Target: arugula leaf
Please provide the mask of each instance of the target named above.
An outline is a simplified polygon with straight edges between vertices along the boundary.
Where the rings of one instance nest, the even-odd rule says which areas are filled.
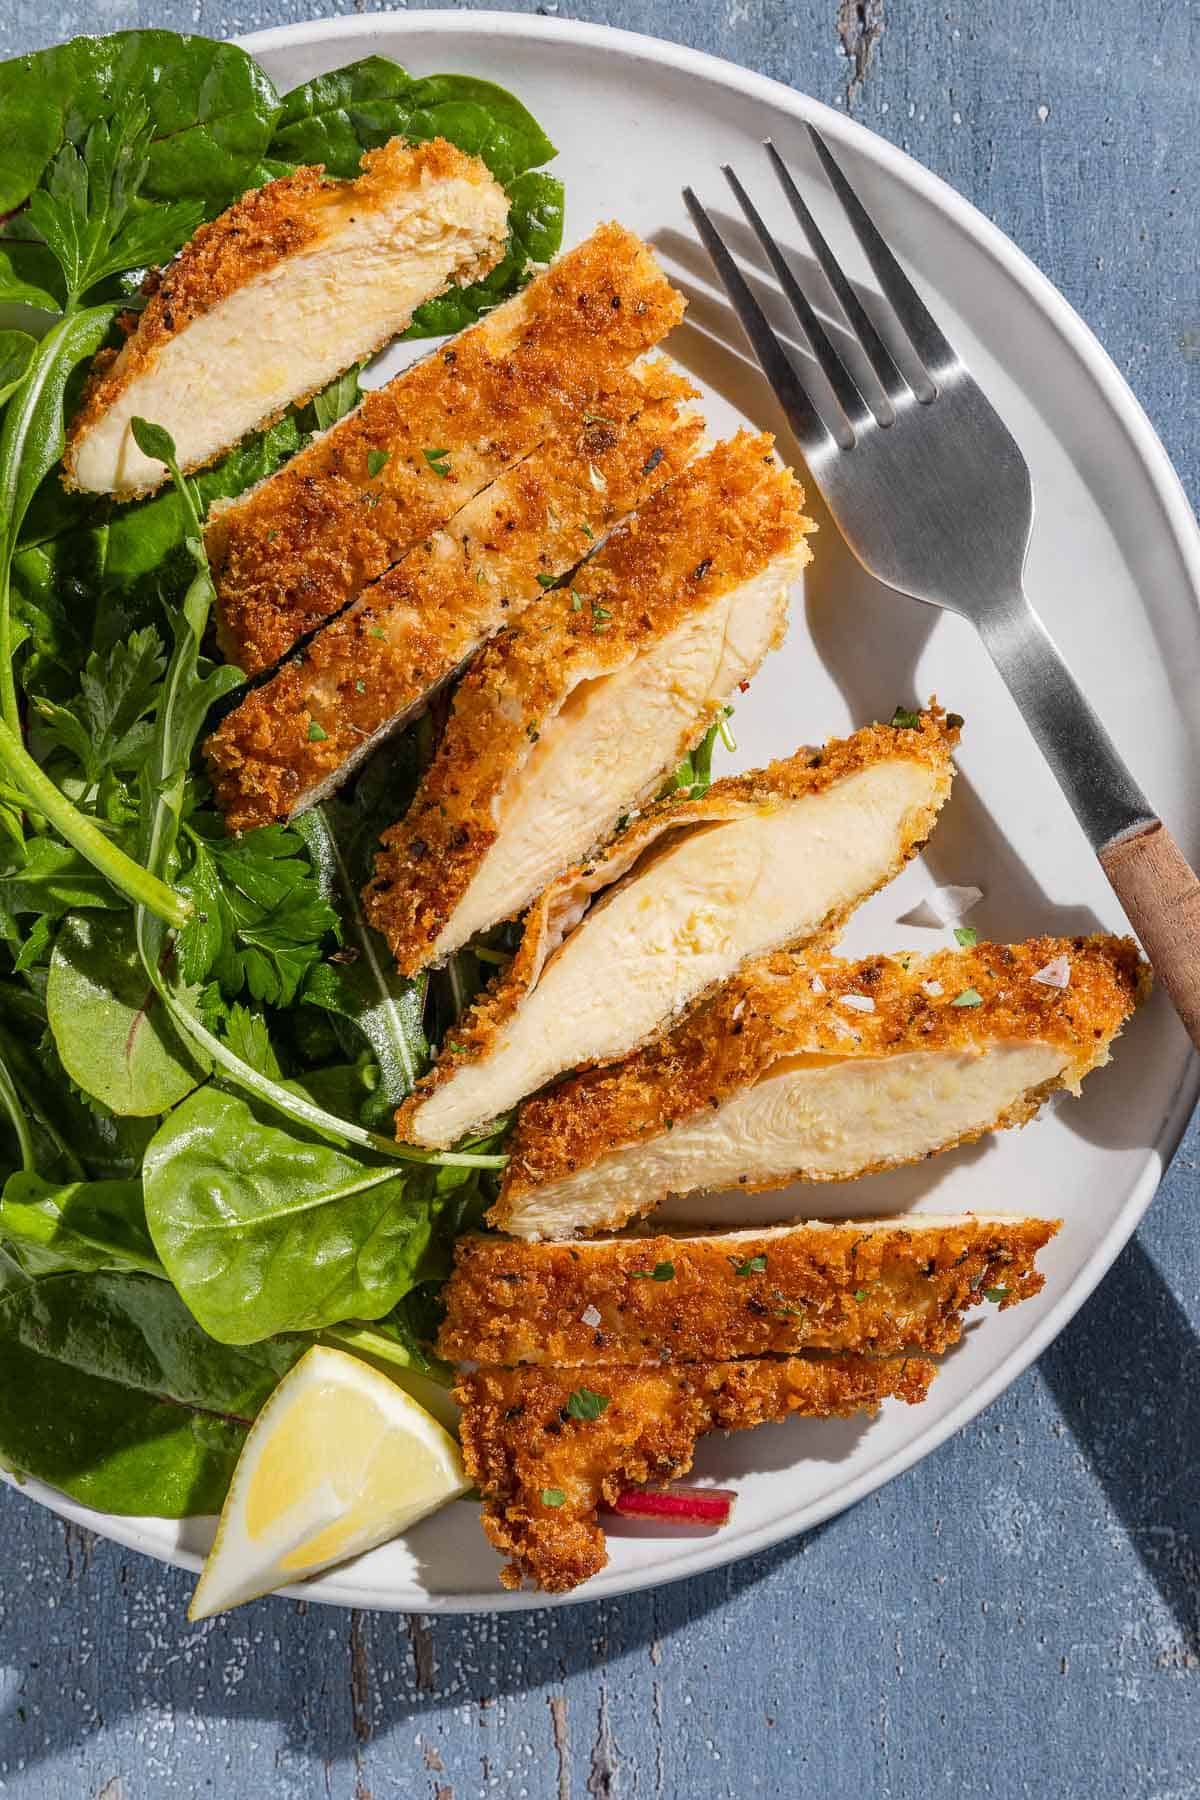
[[[19,385],[36,350],[36,340],[27,333],[17,330],[0,330],[0,408],[4,405]]]
[[[179,1037],[140,961],[131,917],[126,911],[99,921],[87,912],[68,915],[60,931],[52,955],[46,1005],[58,1052],[69,1075],[83,1089],[119,1115],[157,1116],[186,1096],[205,1073],[190,1048]]]
[[[439,1198],[465,1179],[462,1170],[413,1168],[368,1163],[308,1132],[281,1129],[257,1115],[245,1098],[208,1085],[193,1094],[163,1122],[146,1151],[144,1174],[147,1219],[154,1244],[173,1283],[203,1328],[224,1343],[246,1343],[284,1331],[313,1330],[348,1319],[376,1319],[389,1312],[411,1286],[432,1234]]]
[[[400,976],[383,939],[367,924],[359,899],[363,876],[360,857],[361,829],[345,829],[350,806],[329,804],[309,810],[296,821],[296,829],[307,844],[321,892],[338,903],[346,930],[347,952],[353,952],[352,962],[315,963],[305,981],[301,997],[351,1021],[371,1050],[379,1067],[382,1108],[390,1111],[405,1097],[428,1065],[429,1049],[422,1024],[426,982]]]
[[[47,1481],[86,1504],[110,1513],[180,1517],[217,1511],[223,1499],[249,1424],[308,1343],[304,1340],[277,1340],[238,1350],[215,1344],[200,1330],[168,1283],[147,1274],[55,1274],[33,1282],[10,1281],[0,1289],[0,1353],[6,1377],[0,1387],[0,1457],[8,1467]]]
[[[148,170],[151,129],[148,110],[135,100],[116,113],[111,123],[99,119],[86,134],[81,151],[70,141],[63,144],[46,171],[43,184],[29,198],[28,217],[56,258],[66,283],[66,310],[72,309],[84,294],[108,276],[168,259],[201,221],[205,209],[199,201],[176,201],[137,211],[134,204]]]
[[[54,1184],[28,1171],[10,1175],[0,1196],[0,1236],[8,1239],[14,1255],[26,1272],[34,1276],[71,1271],[113,1271],[163,1274],[147,1228],[140,1180],[108,1180]]]

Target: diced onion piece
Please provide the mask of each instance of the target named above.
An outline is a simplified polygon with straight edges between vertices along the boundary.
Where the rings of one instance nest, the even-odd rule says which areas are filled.
[[[943,924],[950,924],[963,917],[983,899],[983,891],[975,885],[947,885],[934,889],[926,898],[926,904]]]
[[[630,1488],[618,1495],[611,1509],[622,1516],[654,1520],[670,1524],[723,1527],[731,1518],[736,1495],[735,1490],[674,1485],[664,1489],[644,1488]]]
[[[1065,989],[1070,983],[1070,967],[1068,959],[1065,954],[1059,954],[1032,975],[1032,980],[1052,988]]]
[[[931,998],[937,998],[942,996],[944,992],[943,984],[936,980],[928,980],[921,983],[922,993]]]

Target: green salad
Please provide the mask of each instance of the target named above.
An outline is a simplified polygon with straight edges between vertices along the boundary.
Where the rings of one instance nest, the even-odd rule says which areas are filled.
[[[562,185],[542,168],[554,148],[520,102],[494,84],[453,74],[419,78],[376,56],[281,95],[249,55],[230,45],[154,30],[87,38],[0,67],[0,937],[0,1461],[106,1511],[178,1517],[219,1507],[249,1424],[283,1374],[315,1340],[343,1346],[391,1367],[432,1370],[426,1350],[455,1232],[481,1216],[502,1154],[497,1139],[437,1156],[396,1143],[391,1116],[504,946],[502,934],[431,978],[401,979],[357,904],[380,830],[400,815],[433,745],[428,717],[385,748],[346,791],[296,823],[228,836],[194,750],[243,677],[207,654],[213,591],[200,529],[208,506],[262,479],[358,401],[357,370],[189,480],[179,474],[170,437],[150,419],[134,427],[140,448],[169,468],[172,483],[150,499],[124,506],[63,490],[57,465],[88,363],[138,301],[143,277],[247,189],[313,161],[348,178],[365,150],[394,137],[445,137],[485,161],[511,198],[509,251],[485,280],[422,306],[408,336],[454,332],[518,289],[562,238]],[[703,781],[700,752],[678,779]]]

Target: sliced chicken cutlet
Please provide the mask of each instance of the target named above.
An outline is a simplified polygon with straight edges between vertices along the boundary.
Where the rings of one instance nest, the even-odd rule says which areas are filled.
[[[461,1377],[454,1395],[462,1409],[461,1440],[467,1471],[483,1495],[482,1524],[488,1539],[510,1560],[499,1578],[504,1586],[517,1589],[525,1578],[548,1592],[567,1592],[600,1571],[607,1559],[604,1532],[596,1514],[632,1484],[666,1482],[690,1470],[697,1439],[708,1432],[742,1430],[794,1416],[824,1418],[871,1413],[888,1397],[915,1404],[925,1399],[936,1368],[918,1357],[815,1356],[755,1361],[724,1361],[659,1367],[611,1367],[603,1371],[565,1368],[481,1369]],[[599,1416],[575,1417],[569,1402],[585,1385],[593,1395],[588,1414],[603,1400]]]
[[[499,1200],[488,1221],[523,1238],[555,1238],[619,1227],[673,1195],[740,1187],[753,1191],[800,1180],[838,1181],[922,1159],[996,1129],[1025,1123],[1058,1087],[1077,1091],[1084,1076],[1109,1058],[1109,1045],[1144,993],[1149,975],[1132,940],[1098,936],[1072,939],[1039,938],[1018,945],[982,944],[969,951],[848,962],[778,954],[753,964],[695,1008],[669,1035],[621,1064],[573,1078],[522,1108]]]
[[[350,601],[504,471],[584,412],[597,412],[605,380],[652,348],[681,319],[685,303],[663,276],[647,246],[617,224],[608,224],[558,260],[519,295],[378,390],[273,476],[211,517],[205,540],[217,585],[219,634],[225,655],[253,674],[278,662],[299,639]]]
[[[567,419],[555,435],[466,504],[449,523],[418,545],[310,642],[301,660],[290,662],[227,717],[205,746],[215,792],[230,827],[239,830],[293,816],[322,799],[391,733],[413,718],[431,694],[483,642],[575,564],[620,518],[681,470],[696,448],[704,423],[686,405],[696,390],[663,359],[607,375],[594,405]]]
[[[98,363],[71,429],[64,461],[69,485],[126,498],[153,490],[166,478],[162,464],[138,450],[129,425],[140,414],[171,431],[184,470],[200,468],[294,401],[306,397],[404,331],[418,306],[454,284],[467,285],[495,267],[507,243],[508,198],[482,161],[439,139],[414,147],[397,138],[362,157],[363,174],[352,182],[325,180],[320,166],[303,168],[248,194],[212,223],[202,226],[165,273],[122,350]]]
[[[396,1115],[398,1136],[413,1143],[443,1147],[484,1126],[562,1072],[620,1058],[649,1039],[701,993],[728,978],[748,959],[837,930],[853,908],[895,875],[927,839],[952,785],[950,749],[958,734],[938,713],[926,713],[916,729],[876,725],[817,750],[808,747],[767,769],[718,781],[698,800],[675,796],[659,801],[594,860],[561,876],[534,904],[512,965],[457,1025],[435,1068]]]
[[[960,1339],[964,1313],[987,1298],[1006,1308],[1038,1293],[1044,1284],[1034,1259],[1058,1230],[1058,1221],[999,1215],[917,1215],[902,1219],[811,1222],[682,1236],[635,1236],[541,1244],[471,1233],[456,1240],[454,1274],[441,1295],[447,1309],[437,1349],[449,1361],[579,1367],[705,1361],[811,1351],[939,1354]]]
[[[556,591],[481,650],[458,689],[444,737],[405,820],[387,833],[364,900],[405,973],[439,962],[477,934],[521,911],[551,881],[610,834],[620,817],[649,799],[783,632],[790,586],[809,557],[800,488],[771,456],[771,438],[742,433],[699,458],[625,523],[568,587]]]

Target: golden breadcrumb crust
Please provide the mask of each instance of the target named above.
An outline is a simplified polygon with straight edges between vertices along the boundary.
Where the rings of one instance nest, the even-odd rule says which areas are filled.
[[[661,359],[605,376],[594,406],[567,418],[556,434],[467,504],[444,529],[413,549],[307,646],[301,660],[290,662],[223,721],[204,747],[218,802],[235,831],[289,818],[340,774],[348,773],[393,721],[402,724],[483,640],[543,593],[544,582],[563,574],[623,516],[681,469],[695,450],[704,422],[683,406],[697,392],[683,376]]]
[[[266,481],[211,518],[205,542],[217,584],[222,648],[251,673],[277,662],[304,633],[330,616],[398,560],[407,548],[447,522],[466,501],[573,416],[592,409],[605,377],[653,347],[683,316],[684,302],[661,273],[649,249],[624,228],[610,223],[558,260],[522,292],[433,354],[367,395],[362,404]],[[388,461],[371,473],[383,451]]]
[[[258,276],[319,240],[332,220],[356,209],[385,210],[396,196],[430,181],[456,179],[489,184],[494,180],[483,163],[440,138],[415,146],[396,138],[361,158],[363,174],[351,182],[324,179],[322,165],[308,166],[247,193],[214,221],[201,225],[166,271],[149,282],[149,297],[134,330],[119,351],[103,351],[95,358],[82,402],[70,426],[64,459],[65,483],[71,487],[78,446],[129,384],[150,370],[165,344]],[[462,274],[462,280],[475,280],[498,260],[498,254]],[[224,450],[216,449],[206,460],[213,461]]]
[[[988,1130],[1026,1122],[1055,1087],[1077,1088],[1085,1073],[1107,1061],[1110,1042],[1148,989],[1149,971],[1132,939],[1098,935],[1069,939],[1042,937],[1012,946],[992,943],[920,956],[878,956],[855,962],[780,953],[756,961],[694,1008],[672,1032],[620,1064],[583,1073],[521,1107],[500,1197],[487,1217],[499,1230],[509,1227],[519,1199],[542,1184],[592,1167],[610,1152],[640,1142],[754,1084],[784,1057],[813,1054],[838,1059],[891,1056],[921,1051],[969,1052],[1007,1041],[1036,1041],[1059,1047],[1068,1057],[1062,1076],[1026,1096],[1004,1115],[956,1142],[971,1141]],[[1058,989],[1033,977],[1061,955],[1068,959],[1069,985]],[[839,1003],[847,993],[873,999],[873,1012],[849,1011]],[[958,996],[979,994],[978,1005],[955,1005]]]
[[[396,1113],[397,1134],[403,1141],[428,1097],[465,1067],[484,1061],[522,1002],[533,991],[551,954],[584,917],[589,898],[631,872],[638,858],[665,834],[768,812],[819,794],[865,769],[891,759],[918,762],[937,771],[938,785],[928,804],[911,810],[897,839],[892,864],[870,893],[887,884],[924,845],[950,791],[953,775],[951,751],[958,741],[959,723],[948,724],[942,711],[932,705],[914,729],[875,724],[818,748],[809,745],[761,770],[720,778],[701,796],[691,800],[682,789],[653,803],[593,860],[575,866],[544,891],[529,911],[512,964],[491,983],[456,1024],[452,1040],[443,1045],[436,1064]],[[832,910],[806,942],[836,934],[854,908],[870,897],[865,891],[844,906]]]
[[[600,1571],[607,1559],[604,1532],[596,1514],[631,1485],[668,1482],[690,1470],[697,1438],[711,1431],[748,1429],[795,1415],[827,1419],[874,1411],[886,1397],[917,1405],[926,1397],[936,1367],[925,1359],[836,1356],[636,1368],[608,1367],[599,1385],[594,1369],[482,1369],[461,1377],[454,1396],[462,1408],[461,1439],[467,1471],[483,1493],[482,1525],[489,1540],[509,1561],[500,1578],[504,1586],[517,1589],[526,1578],[547,1592],[567,1592]],[[571,1393],[587,1384],[609,1402],[597,1419],[576,1419],[567,1411]]]
[[[988,1297],[1006,1308],[1037,1293],[1045,1283],[1033,1260],[1059,1228],[1054,1220],[960,1216],[944,1220],[916,1216],[904,1221],[805,1223],[782,1229],[604,1239],[573,1244],[533,1243],[468,1233],[456,1242],[454,1274],[441,1295],[447,1309],[437,1350],[447,1361],[564,1366],[698,1362],[814,1350],[890,1354],[909,1349],[937,1355],[961,1338],[963,1313]]]
[[[412,974],[427,964],[436,942],[498,835],[498,801],[519,778],[540,730],[579,684],[610,673],[793,549],[812,527],[801,511],[803,495],[793,476],[773,461],[771,437],[743,432],[697,459],[614,533],[600,553],[580,570],[569,589],[558,590],[483,647],[460,684],[443,740],[405,819],[383,836],[375,877],[363,894],[371,922],[385,935],[401,970]],[[690,742],[698,742],[710,720],[700,716]]]

